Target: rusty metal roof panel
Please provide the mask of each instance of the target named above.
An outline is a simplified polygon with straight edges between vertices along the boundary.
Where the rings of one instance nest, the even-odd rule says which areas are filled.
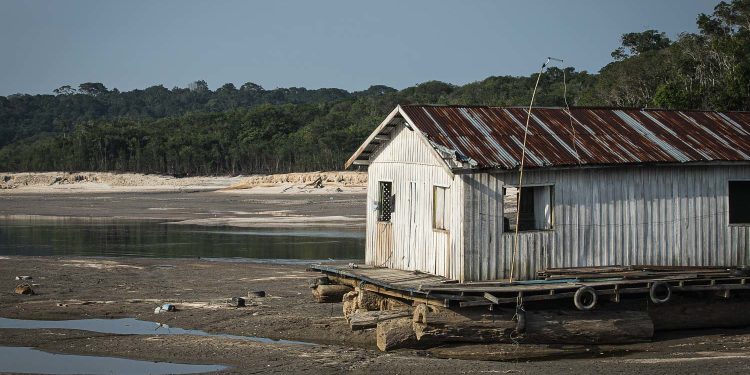
[[[525,167],[662,163],[680,163],[714,161],[750,161],[750,112],[724,112],[586,108],[572,108],[570,112],[564,108],[534,108],[529,122]],[[401,107],[406,115],[432,142],[454,150],[463,156],[474,160],[477,168],[492,168],[515,169],[520,165],[527,109],[478,106],[407,105]]]

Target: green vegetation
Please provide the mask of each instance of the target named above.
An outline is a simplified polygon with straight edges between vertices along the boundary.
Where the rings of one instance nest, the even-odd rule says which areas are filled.
[[[308,90],[303,88],[265,89],[249,81],[238,89],[231,82],[211,92],[205,81],[194,82],[190,87],[169,89],[159,86],[126,92],[108,89],[101,83],[83,83],[76,88],[64,86],[54,90],[54,95],[15,95],[0,98],[0,171],[78,170],[162,173],[177,175],[259,173],[337,169],[372,129],[398,104],[420,103],[497,105],[502,106],[527,105],[536,75],[526,77],[498,76],[461,86],[432,81],[399,91],[385,86],[373,86],[364,91],[353,92],[337,89]],[[682,33],[675,42],[656,30],[624,34],[621,47],[612,52],[613,61],[596,74],[577,72],[572,68],[550,68],[542,78],[536,104],[543,106],[565,105],[563,79],[567,84],[567,98],[570,105],[587,106],[654,107],[679,109],[750,110],[750,0],[719,2],[712,15],[700,15],[697,20],[699,33]]]

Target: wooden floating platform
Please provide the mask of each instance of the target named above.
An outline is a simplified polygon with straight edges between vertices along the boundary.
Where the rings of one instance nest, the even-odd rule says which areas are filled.
[[[420,272],[375,267],[363,265],[314,265],[309,268],[325,274],[335,282],[414,302],[447,307],[458,307],[515,305],[519,299],[523,302],[540,302],[574,298],[575,292],[584,287],[593,288],[597,296],[619,302],[621,296],[643,294],[648,296],[654,283],[667,284],[673,293],[692,292],[713,292],[727,299],[732,292],[750,289],[747,279],[750,275],[736,272],[727,268],[701,267],[620,266],[555,269],[540,271],[538,280],[518,281],[511,283],[507,281],[459,282],[443,277]]]

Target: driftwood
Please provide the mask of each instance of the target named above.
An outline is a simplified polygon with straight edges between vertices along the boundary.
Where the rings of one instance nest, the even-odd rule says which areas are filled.
[[[427,340],[420,342],[418,341],[412,328],[412,319],[408,317],[392,319],[378,323],[376,330],[376,337],[377,347],[382,351],[387,351],[402,348],[414,348],[426,345]]]
[[[352,288],[347,286],[341,285],[319,285],[312,289],[313,296],[317,302],[322,303],[332,303],[341,302],[344,295],[352,290]]]
[[[433,341],[454,342],[506,343],[515,342],[555,344],[615,344],[648,341],[653,336],[654,326],[647,313],[640,311],[604,311],[586,312],[569,310],[525,312],[521,318],[521,323],[514,319],[515,312],[510,310],[491,312],[484,310],[470,309],[454,310],[432,306],[420,305],[415,310],[413,317],[415,335],[419,340],[426,339]]]
[[[365,311],[359,310],[351,315],[349,320],[350,326],[352,330],[361,330],[370,328],[374,328],[381,322],[388,320],[398,318],[411,317],[413,313],[409,310],[397,310],[375,311]],[[411,325],[409,329],[411,330]]]
[[[698,299],[674,299],[666,303],[657,305],[649,305],[648,313],[653,321],[656,331],[665,330],[695,329],[702,328],[726,328],[750,326],[750,314],[746,313],[750,310],[750,300],[746,299],[710,300]]]

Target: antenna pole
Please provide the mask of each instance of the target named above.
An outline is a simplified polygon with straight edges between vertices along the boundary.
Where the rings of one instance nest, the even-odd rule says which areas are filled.
[[[538,74],[527,113],[527,117],[524,130],[524,135],[522,147],[522,154],[519,169],[519,178],[516,199],[516,214],[514,242],[514,251],[512,255],[510,272],[509,277],[509,282],[512,283],[514,279],[514,275],[516,260],[518,257],[520,243],[519,242],[519,232],[520,210],[521,197],[526,148],[528,131],[532,109],[540,79],[548,63],[552,60],[562,62],[563,60],[550,57],[547,57],[547,60],[542,65]]]

